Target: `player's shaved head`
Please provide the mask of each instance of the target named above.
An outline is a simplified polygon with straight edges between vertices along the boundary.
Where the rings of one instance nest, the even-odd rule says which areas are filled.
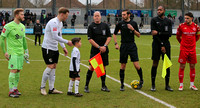
[[[93,17],[95,23],[101,23],[101,13],[99,11],[95,11]]]
[[[101,16],[101,13],[99,11],[95,11],[94,14],[94,15],[98,15]]]

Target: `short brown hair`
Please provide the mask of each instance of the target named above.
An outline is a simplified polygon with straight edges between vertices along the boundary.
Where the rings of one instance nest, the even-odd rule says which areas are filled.
[[[14,16],[18,15],[20,12],[24,12],[24,9],[20,8],[16,8],[14,11]]]
[[[71,40],[73,45],[75,45],[75,43],[79,42],[81,39],[82,38],[74,38]]]
[[[64,14],[69,13],[69,10],[67,8],[63,7],[59,8],[58,12],[59,14],[63,13]]]
[[[132,13],[127,9],[123,9],[125,10],[122,10],[122,12],[126,12],[126,10],[128,15]]]
[[[188,17],[194,18],[193,14],[190,12],[186,13],[185,12],[185,16],[190,16]]]

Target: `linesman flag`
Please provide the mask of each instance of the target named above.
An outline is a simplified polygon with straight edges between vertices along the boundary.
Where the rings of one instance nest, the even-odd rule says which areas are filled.
[[[162,77],[165,78],[166,74],[166,69],[172,66],[172,62],[171,62],[166,54],[164,54],[164,59],[162,73]]]
[[[105,75],[105,72],[103,63],[102,58],[99,52],[98,54],[94,56],[94,57],[89,60],[90,63],[94,69],[96,73],[98,78],[101,76]]]

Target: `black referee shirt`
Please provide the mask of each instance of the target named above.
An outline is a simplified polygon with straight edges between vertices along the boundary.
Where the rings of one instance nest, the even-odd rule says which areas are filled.
[[[157,16],[158,17],[154,17],[151,21],[151,31],[154,30],[158,31],[158,34],[155,36],[153,36],[153,39],[155,39],[159,41],[166,40],[170,39],[168,38],[171,37],[172,33],[172,21],[169,19],[165,17],[164,19],[161,18]]]
[[[114,34],[117,35],[119,30],[121,31],[121,43],[131,43],[135,41],[134,38],[134,31],[131,31],[127,26],[127,24],[131,24],[135,30],[139,32],[137,23],[135,21],[131,20],[129,22],[125,22],[124,20],[122,21],[121,21],[116,25],[115,29]]]
[[[104,46],[105,43],[108,37],[111,37],[111,34],[109,26],[105,23],[101,22],[100,24],[97,24],[93,22],[94,23],[92,23],[89,25],[87,35],[88,33],[88,40],[91,39],[92,39],[100,46]]]

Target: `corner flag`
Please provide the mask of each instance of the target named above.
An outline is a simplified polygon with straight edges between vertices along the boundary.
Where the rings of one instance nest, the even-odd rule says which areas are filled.
[[[171,62],[166,54],[164,54],[164,59],[162,73],[162,77],[165,78],[166,74],[166,69],[170,67],[171,65],[172,67],[172,62]]]
[[[105,75],[105,72],[103,63],[102,58],[99,52],[98,54],[94,56],[94,57],[89,60],[90,63],[94,69],[96,73],[98,78],[101,76]]]

